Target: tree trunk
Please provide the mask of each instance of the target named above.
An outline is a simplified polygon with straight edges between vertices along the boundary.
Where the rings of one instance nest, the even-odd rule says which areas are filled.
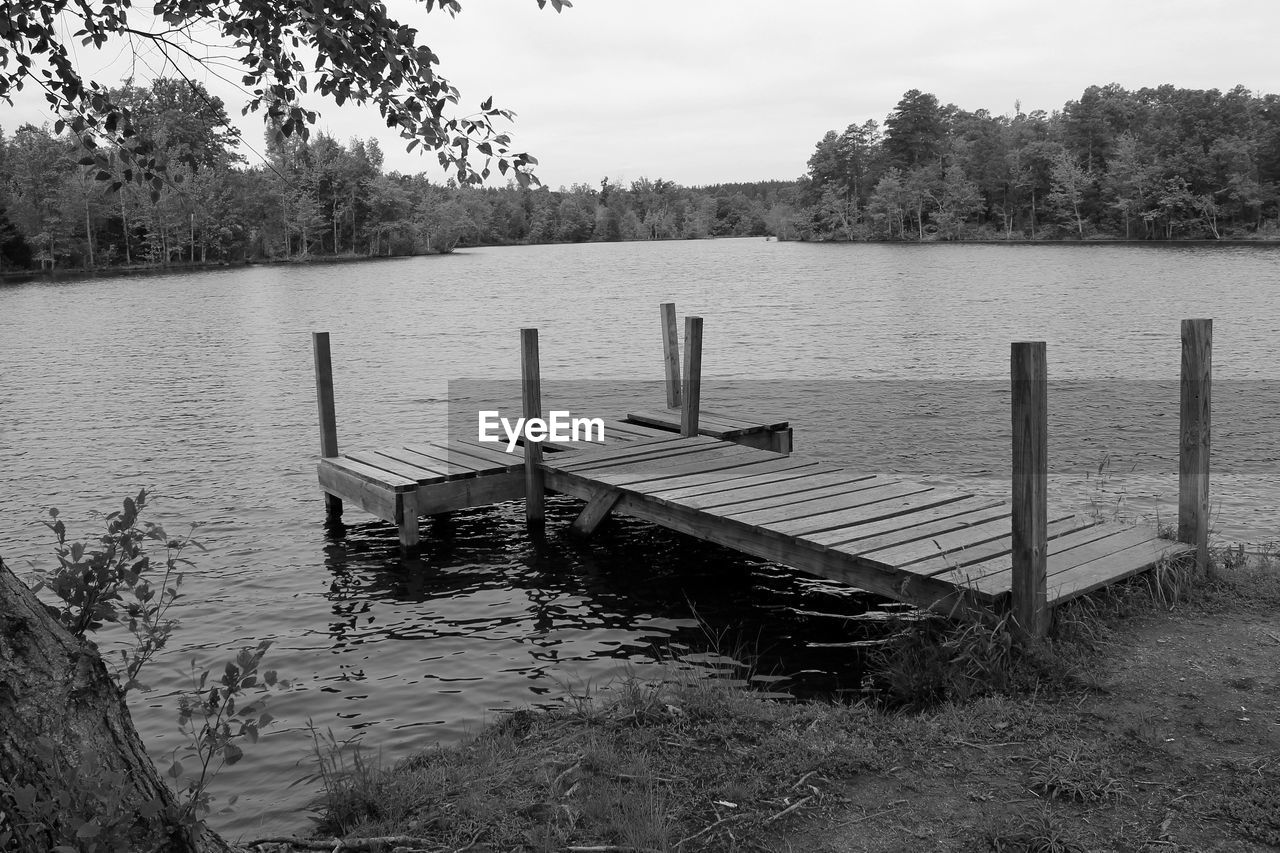
[[[123,187],[118,191],[119,195],[122,222],[123,240],[125,249],[126,265],[131,265],[131,259],[129,237],[129,229],[125,204],[124,191]]]
[[[134,727],[121,692],[92,645],[70,635],[37,598],[0,560],[0,721],[0,835],[16,827],[25,828],[27,847],[20,841],[15,850],[45,850],[73,838],[87,820],[99,826],[99,841],[111,849],[192,853],[228,853],[234,849],[207,828],[194,833],[171,819],[181,811],[173,791],[161,780]]]
[[[87,250],[88,263],[89,269],[94,267],[93,235],[92,235],[89,203],[86,197],[85,208],[85,226]]]

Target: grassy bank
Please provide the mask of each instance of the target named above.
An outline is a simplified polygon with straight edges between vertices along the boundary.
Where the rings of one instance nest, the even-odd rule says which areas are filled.
[[[1265,850],[1280,844],[1280,566],[1266,558],[1248,563],[1220,558],[1217,579],[1189,581],[1184,573],[1167,570],[1064,609],[1049,641],[1023,653],[1002,628],[957,627],[933,620],[900,623],[896,637],[876,654],[875,693],[857,705],[768,700],[672,664],[663,680],[630,679],[594,695],[569,698],[559,710],[507,714],[463,746],[433,750],[386,769],[355,752],[322,750],[328,795],[320,835],[350,838],[399,837],[381,849],[445,851],[946,850],[966,851]]]

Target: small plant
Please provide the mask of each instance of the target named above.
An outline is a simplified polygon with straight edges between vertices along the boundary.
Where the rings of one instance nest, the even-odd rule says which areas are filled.
[[[122,509],[107,515],[107,531],[94,542],[68,541],[66,526],[55,507],[49,510],[50,519],[43,522],[55,534],[58,569],[37,576],[33,591],[47,588],[62,602],[56,616],[72,635],[82,639],[107,623],[123,623],[135,640],[131,647],[121,649],[117,679],[126,693],[136,687],[147,689],[136,680],[142,669],[165,645],[179,622],[167,616],[169,609],[178,598],[183,575],[179,568],[192,563],[181,555],[190,546],[205,550],[193,537],[195,523],[185,537],[170,537],[161,525],[139,520],[149,497],[144,488],[133,498],[124,498]],[[148,542],[162,542],[166,550],[163,573],[155,585],[151,580],[152,560],[145,548]]]
[[[210,811],[212,799],[208,791],[209,784],[222,768],[238,763],[244,755],[239,742],[257,743],[261,729],[273,721],[272,715],[267,711],[265,694],[275,687],[288,687],[287,682],[280,680],[274,670],[258,671],[271,642],[263,640],[255,649],[242,648],[233,662],[227,662],[221,678],[209,685],[209,671],[198,672],[194,660],[191,666],[192,691],[179,697],[178,726],[188,738],[187,745],[176,750],[167,774],[178,787],[185,778],[187,784],[178,790],[184,797],[182,820],[190,822]],[[179,750],[195,764],[196,770],[189,775],[177,754]],[[251,692],[259,697],[243,704],[236,703]],[[234,794],[228,801],[228,806],[233,805],[236,798]]]

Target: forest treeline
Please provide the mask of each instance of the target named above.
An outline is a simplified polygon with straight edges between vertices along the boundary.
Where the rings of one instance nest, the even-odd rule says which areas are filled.
[[[1253,238],[1280,234],[1280,98],[1236,87],[1230,91],[1093,86],[1058,111],[991,115],[987,110],[966,111],[918,90],[907,92],[882,123],[869,121],[825,134],[800,178],[688,188],[660,178],[563,188],[463,187],[387,170],[376,139],[340,141],[320,132],[306,141],[268,133],[260,164],[245,163],[223,104],[197,84],[162,78],[143,88],[127,82],[112,94],[128,110],[143,149],[154,154],[176,180],[141,182],[108,153],[89,157],[73,136],[28,124],[0,137],[0,269],[93,267],[449,252],[460,246],[774,235],[801,240],[1124,239]]]

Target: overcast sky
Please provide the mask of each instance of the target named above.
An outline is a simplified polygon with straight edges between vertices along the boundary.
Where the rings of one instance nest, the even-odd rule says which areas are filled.
[[[871,2],[845,0],[578,0],[561,14],[538,9],[534,0],[466,0],[456,20],[407,0],[388,0],[391,14],[420,29],[420,39],[441,56],[441,71],[462,90],[463,106],[472,108],[487,96],[519,115],[510,130],[518,147],[540,158],[539,177],[551,187],[610,179],[664,178],[688,185],[799,176],[821,135],[871,118],[881,122],[907,89],[918,88],[965,109],[1011,115],[1018,100],[1024,111],[1057,109],[1092,84],[1118,83],[1129,89],[1169,82],[1181,87],[1228,89],[1239,83],[1256,92],[1280,92],[1276,39],[1280,29],[1280,1],[1260,0],[1222,4],[1202,0],[1029,2],[1025,0]],[[375,111],[320,102],[320,128],[339,138],[379,136],[388,168],[443,177],[433,157],[404,153],[402,141],[383,128]],[[225,100],[249,140],[261,151],[261,116],[238,117],[244,96],[211,76],[205,83]],[[23,97],[15,108],[0,106],[0,127],[51,120],[36,97]],[[125,68],[82,50],[79,55],[86,72],[114,85]]]

